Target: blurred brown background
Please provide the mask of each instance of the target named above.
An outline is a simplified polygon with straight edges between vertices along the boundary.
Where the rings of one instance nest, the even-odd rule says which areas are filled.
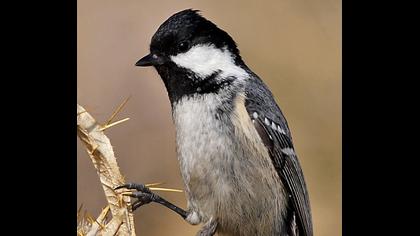
[[[153,68],[140,68],[133,65],[139,58],[148,53],[150,38],[161,23],[174,13],[187,8],[201,9],[203,15],[228,32],[236,41],[246,62],[270,87],[288,120],[307,182],[312,206],[315,236],[341,236],[341,39],[341,0],[284,0],[256,1],[200,1],[78,0],[78,102],[100,121],[105,121],[116,107],[127,97],[132,96],[119,118],[131,117],[129,121],[106,131],[114,147],[122,173],[126,176],[127,181],[140,183],[165,182],[167,187],[182,188],[182,182],[175,153],[174,129],[171,118],[170,106],[164,86]],[[154,203],[143,207],[135,213],[138,235],[194,235],[199,227],[187,225],[178,215]],[[96,217],[105,205],[105,199],[95,171],[80,142],[78,140],[77,205],[81,204]],[[162,196],[185,208],[186,204],[184,194],[162,192]]]

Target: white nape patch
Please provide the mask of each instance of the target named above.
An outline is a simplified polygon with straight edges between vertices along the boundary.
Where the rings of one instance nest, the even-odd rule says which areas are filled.
[[[282,152],[287,155],[292,156],[296,155],[294,149],[290,148],[285,148],[280,150],[282,151]]]
[[[204,45],[200,44],[192,47],[191,49],[184,53],[179,54],[171,57],[172,61],[179,66],[190,70],[196,73],[199,77],[204,78],[210,75],[219,70],[221,71],[221,76],[224,77],[230,76],[234,76],[239,79],[249,77],[248,73],[243,69],[234,63],[234,57],[227,48],[222,49],[218,49],[213,45]]]

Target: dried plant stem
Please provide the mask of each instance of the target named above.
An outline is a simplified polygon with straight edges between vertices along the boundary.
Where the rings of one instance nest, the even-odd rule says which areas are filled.
[[[128,209],[128,205],[130,204],[130,199],[128,196],[124,196],[115,193],[114,188],[125,183],[125,181],[119,170],[115,156],[110,141],[104,133],[104,126],[100,125],[83,107],[78,104],[77,107],[77,134],[81,141],[85,144],[87,152],[97,171],[107,200],[109,205],[109,210],[106,207],[91,228],[87,235],[95,235],[99,232],[103,235],[124,235],[135,236],[134,220],[133,215]],[[112,218],[105,226],[100,225],[108,210],[111,212]],[[105,127],[108,128],[116,124],[109,124],[112,120],[111,118]]]

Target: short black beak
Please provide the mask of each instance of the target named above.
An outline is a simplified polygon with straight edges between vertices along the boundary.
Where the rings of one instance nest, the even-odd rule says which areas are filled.
[[[163,59],[153,54],[149,54],[145,56],[138,61],[137,62],[135,65],[138,66],[146,67],[147,66],[151,66],[162,65],[163,63]]]

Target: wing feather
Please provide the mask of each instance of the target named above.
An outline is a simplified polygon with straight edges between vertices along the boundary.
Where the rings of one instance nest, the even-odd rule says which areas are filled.
[[[296,154],[294,150],[291,135],[286,120],[268,90],[263,84],[259,84],[260,91],[247,91],[247,98],[245,105],[248,113],[262,141],[269,151],[273,164],[280,178],[285,185],[290,198],[292,211],[291,216],[291,228],[294,223],[297,230],[293,228],[293,232],[298,232],[305,236],[312,236],[313,234],[311,213],[308,193],[302,171]]]

